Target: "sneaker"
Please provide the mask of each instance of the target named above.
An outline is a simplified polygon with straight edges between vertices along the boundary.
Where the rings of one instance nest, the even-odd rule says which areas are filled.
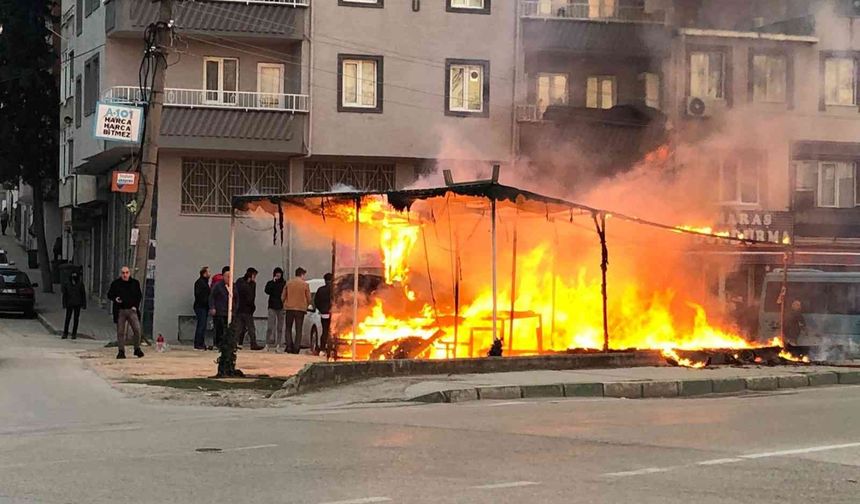
[[[69,337],[67,336],[69,335],[65,334],[63,335],[62,335],[61,339],[66,339]]]
[[[76,340],[77,338],[77,336],[76,335],[72,335],[71,338],[72,340]]]
[[[117,355],[116,358],[117,359],[126,359],[125,351],[123,350],[119,350]]]
[[[140,358],[144,357],[144,353],[142,351],[139,347],[136,347],[134,350],[134,355],[139,358]]]

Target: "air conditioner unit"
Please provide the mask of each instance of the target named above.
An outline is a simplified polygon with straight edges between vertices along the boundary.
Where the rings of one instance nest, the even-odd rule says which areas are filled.
[[[688,116],[702,118],[711,117],[718,113],[723,111],[726,109],[726,105],[725,101],[716,99],[695,97],[688,97],[686,103],[686,112]]]

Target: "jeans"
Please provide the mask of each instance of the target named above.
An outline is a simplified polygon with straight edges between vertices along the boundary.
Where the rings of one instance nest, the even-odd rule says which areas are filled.
[[[245,334],[247,333],[249,337],[251,347],[257,347],[256,334],[256,329],[253,314],[236,313],[233,318],[233,324],[234,336],[236,336],[236,340],[240,346],[244,343]]]
[[[205,341],[205,337],[208,318],[208,308],[202,308],[198,307],[194,309],[196,320],[196,324],[194,340],[194,348],[199,349],[206,347]]]
[[[69,330],[69,325],[72,318],[73,318],[72,338],[75,339],[77,335],[77,333],[81,308],[79,305],[74,307],[67,307],[66,311],[63,335],[64,338],[68,336]]]
[[[215,331],[214,340],[214,346],[220,350],[220,348],[224,340],[225,332],[228,324],[227,320],[227,316],[223,315],[214,315],[213,318],[213,323]]]
[[[285,313],[282,309],[270,309],[268,311],[268,321],[266,338],[267,344],[277,347],[282,346],[284,335]]]
[[[286,326],[286,351],[296,354],[300,351],[302,338],[304,317],[306,312],[297,310],[286,310],[285,314]],[[295,333],[293,331],[295,325]]]
[[[134,348],[140,348],[141,328],[140,321],[136,310],[128,309],[121,309],[118,314],[117,331],[117,341],[119,351],[124,352],[125,347],[127,326],[130,326],[133,334],[133,344]]]

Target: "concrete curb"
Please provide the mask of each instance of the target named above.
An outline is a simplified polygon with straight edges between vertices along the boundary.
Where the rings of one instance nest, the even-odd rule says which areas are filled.
[[[62,335],[62,328],[55,327],[43,314],[36,312],[37,319],[46,330],[52,334],[60,336]],[[78,339],[96,340],[97,338],[87,334],[83,334],[79,332],[77,336]]]
[[[687,397],[734,394],[750,391],[767,391],[838,385],[853,385],[860,384],[860,371],[819,371],[793,375],[738,378],[701,379],[673,381],[660,380],[646,381],[624,381],[616,382],[494,386],[433,392],[409,399],[411,401],[429,403],[443,403],[500,399],[504,400],[557,397],[597,397],[634,399]]]

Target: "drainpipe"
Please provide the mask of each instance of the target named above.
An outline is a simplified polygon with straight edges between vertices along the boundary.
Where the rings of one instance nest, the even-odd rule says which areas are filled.
[[[519,129],[517,119],[517,107],[518,91],[520,79],[520,68],[522,55],[521,40],[521,32],[522,28],[521,17],[521,12],[522,4],[520,0],[515,0],[514,19],[515,26],[514,51],[514,72],[512,90],[512,105],[511,116],[512,120],[511,131],[512,136],[511,141],[511,164],[515,162],[519,151],[518,140]]]
[[[312,35],[314,25],[315,13],[313,6],[314,2],[310,2],[307,8],[309,11],[309,21],[307,25],[306,33],[305,37],[308,42],[309,49],[308,52],[308,66],[307,70],[308,74],[308,116],[307,153],[305,158],[310,158],[312,155],[312,149],[313,129],[312,125],[313,119],[313,109],[314,95],[313,91],[314,85],[314,45]]]

